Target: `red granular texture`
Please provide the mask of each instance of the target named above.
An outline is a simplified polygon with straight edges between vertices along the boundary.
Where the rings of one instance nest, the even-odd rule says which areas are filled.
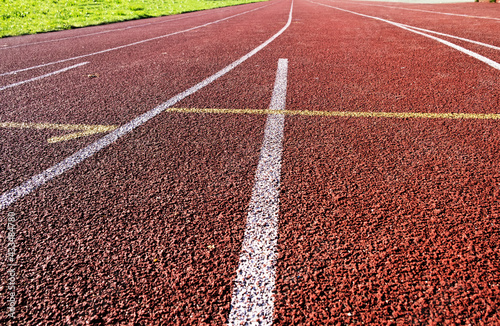
[[[276,324],[410,324],[414,323],[453,324],[494,324],[499,322],[499,227],[500,209],[498,205],[500,174],[493,172],[500,152],[484,151],[478,152],[476,148],[491,148],[499,145],[495,138],[484,140],[481,135],[488,131],[500,132],[497,126],[476,122],[424,121],[340,119],[333,122],[317,119],[312,122],[294,118],[287,131],[288,141],[285,149],[278,267]],[[446,128],[450,132],[435,139],[435,128]],[[397,128],[406,132],[393,133]],[[434,145],[422,145],[435,140]]]
[[[330,118],[286,116],[282,177],[275,311],[275,324],[319,325],[366,324],[499,324],[499,258],[500,134],[498,122],[479,120]],[[266,116],[165,114],[157,117],[67,173],[63,174],[10,207],[19,217],[17,239],[19,245],[18,322],[29,325],[48,324],[221,325],[228,320],[232,291]],[[178,104],[183,107],[268,108],[278,58],[289,59],[287,110],[496,113],[499,106],[500,82],[497,70],[437,42],[379,21],[295,0],[293,22],[287,31],[262,51],[213,84]],[[89,65],[49,79],[13,88],[3,92],[1,121],[103,124],[121,125],[197,83],[247,53],[282,28],[288,19],[290,1],[275,2],[267,9],[197,31],[94,57]],[[2,72],[103,49],[206,23],[260,4],[252,4],[169,24],[77,41],[3,52]],[[16,131],[3,131],[1,158],[7,162],[0,172],[4,192],[97,139],[98,135],[49,146],[45,141],[50,135],[31,130],[17,137]],[[494,44],[498,38],[491,22],[474,20],[474,28],[464,28],[465,19],[420,13],[368,7],[350,2],[324,2],[368,14]],[[413,6],[486,16],[496,13],[500,7],[464,5]],[[53,71],[51,66],[5,78],[5,85]],[[6,278],[1,279],[0,322],[6,321]],[[498,53],[467,44],[473,50],[497,60]],[[58,33],[28,37],[34,41],[49,38]],[[84,30],[61,32],[70,37]],[[0,247],[0,255],[5,257],[6,246]]]
[[[276,325],[409,324],[495,324],[499,322],[500,228],[500,175],[498,164],[500,157],[500,127],[496,121],[477,120],[349,118],[302,117],[294,116],[286,119],[282,178],[275,318]],[[496,69],[429,39],[382,22],[298,1],[295,18],[299,21],[280,42],[286,46],[287,36],[293,44],[287,108],[293,110],[355,111],[496,113],[499,104],[500,82]],[[462,36],[463,19],[433,16],[434,23],[422,26],[426,13],[409,13],[404,20],[393,20],[439,31],[440,23],[447,27],[442,31]],[[396,9],[370,9],[358,3],[321,2],[368,14],[403,17]],[[473,39],[487,42],[493,33],[485,27]],[[492,22],[474,20],[475,24],[486,27]],[[493,12],[482,11],[483,16],[492,15],[498,8],[489,7]],[[308,42],[299,42],[305,36]]]

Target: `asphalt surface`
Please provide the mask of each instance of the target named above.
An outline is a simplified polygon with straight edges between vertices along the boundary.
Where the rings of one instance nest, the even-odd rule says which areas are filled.
[[[500,324],[500,42],[500,5],[487,3],[417,4],[316,0],[274,0],[267,2],[45,34],[0,39],[0,161],[1,248],[0,324],[18,325],[208,325],[239,324],[313,325],[374,324],[487,325]],[[275,243],[265,255],[271,258],[264,281],[274,290],[249,281],[244,290],[234,287],[245,257],[247,239]],[[279,175],[269,179],[270,185],[258,186],[267,132],[272,115],[285,116],[283,131],[272,160]],[[267,231],[272,223],[262,222],[254,231],[249,221],[254,209],[266,217],[268,204],[250,204],[261,189],[279,189],[276,238]],[[279,59],[287,59],[285,106],[280,114],[272,104]],[[51,139],[84,130],[92,132],[59,142]],[[266,308],[259,303],[259,290],[265,298]],[[255,312],[266,311],[270,320]],[[235,314],[236,305],[246,314]]]

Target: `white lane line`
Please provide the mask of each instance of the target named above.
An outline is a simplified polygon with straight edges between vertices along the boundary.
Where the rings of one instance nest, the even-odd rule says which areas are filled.
[[[481,42],[468,39],[448,34],[435,31],[421,28],[414,26],[401,23],[396,23],[409,28],[421,31],[447,37],[450,38],[456,39],[467,42],[482,46],[496,50],[500,50],[500,47]],[[396,7],[388,7],[391,8],[398,8]],[[373,5],[371,6],[375,6],[377,5]],[[386,6],[381,6],[384,7]],[[405,8],[400,8],[403,9]]]
[[[468,39],[452,35],[439,32],[421,28],[413,26],[400,23],[398,23],[402,26],[406,26],[405,27],[420,31],[434,34],[451,38],[471,43],[489,48],[496,50],[500,50],[500,47],[481,42]]]
[[[47,74],[36,77],[26,80],[11,84],[4,86],[0,86],[0,91],[2,91],[9,88],[15,87],[20,85],[38,80],[58,74],[87,64],[90,62],[84,62],[78,64],[61,69]]]
[[[407,8],[392,6],[381,5],[369,4],[365,4],[363,5],[370,6],[375,6],[382,7],[399,9],[403,10],[416,11],[430,13],[445,15],[453,16],[457,16],[471,18],[484,19],[495,20],[500,21],[500,18],[489,17],[485,16],[476,16],[464,14],[449,13],[443,12],[433,11],[420,9],[412,8]]]
[[[1,72],[0,77],[3,76],[15,74],[26,71],[47,66],[65,62],[75,60],[109,52],[125,48],[160,39],[191,31],[219,23],[223,21],[255,11],[270,6],[267,5],[237,14],[221,19],[200,25],[183,30],[159,36],[135,42],[99,51],[83,55],[68,58],[43,64],[8,72],[2,73]]]
[[[248,211],[246,228],[240,256],[239,265],[235,280],[228,325],[272,325],[273,319],[276,270],[278,227],[280,177],[281,173],[282,142],[285,116],[281,114],[270,114],[267,119],[260,156],[255,178],[255,183]],[[287,59],[279,59],[274,89],[269,110],[284,110],[286,102],[287,72]]]
[[[496,69],[500,70],[500,64],[492,60],[477,53],[462,47],[455,44],[442,39],[413,29],[405,26],[404,24],[398,23],[393,22],[379,17],[367,15],[352,11],[328,5],[316,2],[310,1],[309,2],[341,11],[347,12],[353,14],[360,16],[377,20],[393,25],[411,32],[421,35],[439,42],[457,50],[474,58]]]
[[[7,191],[0,196],[0,210],[4,209],[42,185],[67,171],[96,153],[112,144],[135,129],[161,113],[181,100],[203,88],[227,73],[260,51],[282,34],[291,25],[293,6],[293,0],[292,0],[288,20],[285,26],[270,38],[260,45],[239,59],[192,87],[166,101],[158,106],[134,119],[86,147],[76,152],[62,161],[47,169],[39,174],[32,177],[20,185]]]
[[[41,44],[61,41],[66,40],[79,38],[97,35],[126,30],[147,26],[167,23],[184,19],[197,17],[209,14],[211,12],[205,11],[199,12],[199,14],[194,16],[192,15],[180,17],[175,17],[171,19],[161,20],[163,21],[142,24],[130,26],[122,28],[111,29],[103,31],[98,32],[67,37],[43,41],[28,43],[9,46],[4,47],[0,47],[0,50],[3,50],[28,46]],[[213,8],[216,9],[227,9],[230,7],[224,7],[222,8]],[[269,6],[269,5],[261,7],[263,8]]]

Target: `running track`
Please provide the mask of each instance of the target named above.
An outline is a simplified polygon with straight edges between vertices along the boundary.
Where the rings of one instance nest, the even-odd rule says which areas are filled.
[[[152,325],[245,324],[249,325],[402,324],[500,324],[500,115],[500,6],[494,4],[425,5],[321,0],[274,0],[267,2],[159,18],[0,40],[1,249],[0,323],[31,325],[80,325],[91,324]]]

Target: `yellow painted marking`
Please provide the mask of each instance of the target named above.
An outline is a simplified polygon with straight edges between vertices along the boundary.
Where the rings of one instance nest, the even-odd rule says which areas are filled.
[[[500,114],[490,113],[485,114],[477,113],[428,113],[406,112],[383,112],[329,111],[295,110],[246,109],[190,108],[167,108],[166,112],[190,113],[207,114],[255,114],[264,115],[273,114],[332,117],[354,117],[377,118],[401,118],[444,119],[477,119],[482,120],[491,119],[495,120],[500,119]],[[8,122],[0,122],[0,128],[37,129],[48,129],[55,130],[78,131],[64,135],[52,137],[48,139],[48,143],[54,143],[78,138],[88,136],[99,133],[105,133],[115,130],[118,126],[110,125],[55,124],[51,123],[30,123]]]
[[[52,137],[47,140],[50,143],[54,143],[92,135],[98,133],[103,133],[115,130],[118,126],[108,125],[85,125],[63,124],[41,123],[29,123],[7,122],[0,122],[0,128],[34,129],[45,129],[56,130],[75,131],[79,132],[70,133],[65,135]]]
[[[192,108],[167,108],[166,112],[192,113],[232,114],[260,114],[264,115],[271,114],[297,115],[310,116],[341,117],[355,117],[378,118],[415,118],[438,119],[500,119],[500,114],[491,113],[487,114],[475,113],[428,113],[406,112],[367,112],[345,111],[322,111],[300,110],[280,110],[258,109],[222,109],[210,108],[206,109]]]

